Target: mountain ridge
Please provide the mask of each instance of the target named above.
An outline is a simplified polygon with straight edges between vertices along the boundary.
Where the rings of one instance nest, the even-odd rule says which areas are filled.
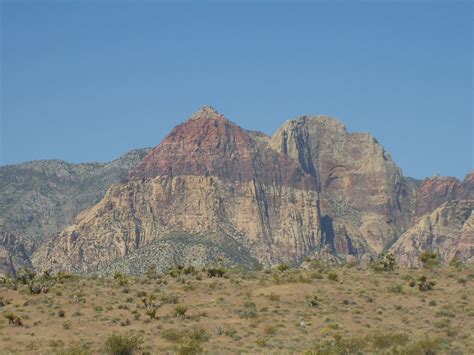
[[[200,255],[189,259],[198,265],[213,259],[213,253],[221,254],[229,266],[238,264],[231,249],[241,250],[247,256],[242,263],[270,266],[279,263],[299,264],[307,257],[328,258],[332,260],[370,260],[386,249],[394,252],[405,265],[414,265],[422,248],[444,251],[445,238],[437,238],[437,245],[421,243],[416,251],[401,248],[414,238],[413,233],[420,219],[453,200],[472,210],[468,201],[474,194],[474,173],[469,173],[463,181],[436,177],[421,181],[403,176],[402,171],[373,136],[364,132],[349,132],[343,123],[327,115],[305,116],[286,121],[272,136],[243,129],[210,106],[206,106],[178,125],[155,147],[132,157],[129,164],[120,164],[120,158],[106,166],[113,171],[115,161],[121,169],[108,184],[101,185],[105,194],[96,196],[96,200],[75,213],[61,229],[36,243],[30,253],[35,268],[62,270],[82,273],[99,272],[120,267],[136,271],[129,262],[132,255],[142,255],[142,264],[166,266],[160,260],[169,260],[169,253],[180,253],[172,241]],[[468,263],[473,259],[471,224],[467,219],[460,230],[456,221],[448,218],[445,223],[453,223],[457,248],[465,248],[455,253]],[[209,249],[201,242],[200,247],[192,247],[193,243],[214,235],[218,243]],[[181,244],[182,236],[188,236],[190,245]],[[442,252],[442,257],[453,257],[453,253]]]

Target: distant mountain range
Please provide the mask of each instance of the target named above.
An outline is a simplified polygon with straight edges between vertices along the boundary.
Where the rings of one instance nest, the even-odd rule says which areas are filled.
[[[337,261],[370,259],[385,251],[393,252],[401,266],[416,265],[421,251],[434,251],[446,263],[455,257],[470,263],[474,257],[474,171],[462,181],[449,177],[435,177],[419,181],[405,177],[382,146],[369,133],[349,133],[343,124],[328,116],[306,116],[288,121],[271,137],[241,128],[207,105],[179,125],[153,149],[135,150],[108,164],[70,164],[59,161],[43,161],[0,167],[0,272],[14,273],[22,266],[68,272],[109,274],[116,271],[135,274],[143,272],[153,264],[161,270],[176,262],[201,266],[221,258],[227,266],[254,267],[258,265],[269,266],[281,263],[299,265],[309,256]]]

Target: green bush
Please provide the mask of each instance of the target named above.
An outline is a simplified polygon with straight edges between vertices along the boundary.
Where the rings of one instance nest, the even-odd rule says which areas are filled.
[[[256,318],[257,316],[257,311],[255,303],[249,300],[244,303],[244,308],[239,312],[239,316],[242,318]]]
[[[439,265],[440,261],[437,254],[433,252],[425,251],[420,254],[419,259],[423,267],[427,268],[431,268]]]
[[[187,308],[186,306],[181,304],[178,304],[174,306],[173,311],[173,316],[179,318],[185,318],[187,310]]]
[[[4,314],[4,317],[8,319],[9,323],[9,325],[14,326],[24,326],[20,317],[11,312],[9,312]]]
[[[209,340],[210,336],[204,329],[198,327],[194,327],[190,329],[177,330],[179,329],[172,329],[174,328],[164,330],[161,334],[163,338],[171,342],[178,344],[177,351],[178,354],[197,354],[203,351],[202,343]]]
[[[336,281],[338,280],[338,276],[336,272],[328,272],[327,277],[328,279],[332,281]]]
[[[427,291],[432,290],[436,283],[433,281],[429,281],[426,276],[421,276],[418,280],[417,285],[419,290],[422,291]]]
[[[393,272],[395,269],[396,263],[395,256],[391,253],[382,253],[379,257],[377,261],[370,263],[370,267],[373,271],[380,272]]]
[[[277,268],[278,271],[283,272],[287,271],[289,269],[289,265],[284,263],[282,263],[278,265]]]
[[[143,338],[139,335],[135,335],[132,333],[120,334],[114,333],[110,335],[106,341],[105,350],[107,354],[118,355],[128,355],[132,354],[134,350],[138,349],[143,342]]]
[[[394,285],[390,286],[387,288],[388,292],[395,293],[404,293],[403,290],[403,285],[401,284],[396,284],[398,285]]]
[[[317,295],[313,294],[311,295],[307,295],[305,301],[308,306],[313,307],[319,307],[321,303],[321,300]]]
[[[208,277],[222,277],[225,275],[226,271],[223,267],[217,266],[215,267],[211,267],[206,269],[206,270]]]

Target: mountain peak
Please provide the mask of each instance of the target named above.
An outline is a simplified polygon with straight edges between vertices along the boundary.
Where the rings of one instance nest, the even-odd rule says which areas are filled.
[[[215,118],[221,117],[222,115],[213,107],[209,105],[206,105],[201,108],[191,116],[191,119],[210,118],[210,119]]]

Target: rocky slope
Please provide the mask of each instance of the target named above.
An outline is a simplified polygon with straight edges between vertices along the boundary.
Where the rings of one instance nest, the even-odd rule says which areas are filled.
[[[40,266],[82,272],[97,271],[108,265],[129,257],[129,255],[176,234],[187,237],[189,242],[204,236],[226,256],[226,263],[234,264],[236,259],[228,256],[237,249],[249,254],[249,258],[268,265],[280,262],[296,263],[313,251],[321,242],[320,219],[315,179],[304,172],[294,160],[269,148],[261,139],[255,139],[255,135],[239,127],[209,107],[205,107],[184,123],[178,126],[156,147],[145,158],[130,174],[128,181],[111,187],[104,198],[95,206],[77,217],[74,224],[66,229],[45,248],[35,261]],[[205,247],[204,256],[199,260],[210,258]],[[153,258],[161,258],[160,253]]]
[[[149,149],[142,149],[129,152],[120,158],[109,163],[98,163],[72,164],[57,160],[37,161],[0,167],[0,251],[6,258],[10,256],[16,265],[30,265],[29,258],[44,241],[55,235],[62,229],[72,222],[73,218],[81,211],[97,203],[103,196],[112,183],[117,182],[127,177],[128,172],[144,157]]]
[[[414,266],[419,264],[418,257],[423,251],[429,251],[437,253],[446,264],[455,257],[467,262],[472,262],[474,258],[474,216],[472,212],[474,208],[474,172],[470,172],[463,181],[452,177],[434,177],[425,179],[418,190],[412,222],[412,226],[404,233],[400,237],[390,250],[396,255],[401,265],[408,266]]]
[[[412,181],[404,178],[401,171],[380,144],[369,133],[349,133],[344,125],[332,118],[325,116],[308,116],[286,122],[273,136],[270,144],[275,149],[299,161],[304,170],[316,178],[321,196],[321,211],[327,222],[326,235],[344,236],[349,242],[355,238],[366,241],[372,252],[379,253],[399,236],[408,226],[414,200],[415,186]],[[348,250],[335,250],[340,253]]]
[[[84,273],[95,272],[110,274],[114,272],[142,273],[152,264],[163,270],[175,262],[200,266],[222,259],[225,264],[251,267],[281,263],[299,264],[308,256],[338,260],[372,258],[384,250],[393,251],[402,265],[415,265],[419,254],[425,250],[436,251],[446,263],[455,256],[467,261],[473,260],[473,229],[474,173],[470,173],[462,182],[454,178],[434,177],[421,182],[405,177],[382,146],[369,133],[350,133],[343,124],[328,116],[306,116],[287,122],[271,137],[241,128],[210,107],[204,107],[185,122],[177,126],[159,145],[147,152],[137,152],[107,165],[85,164],[74,166],[55,161],[0,168],[0,223],[6,225],[0,241],[0,263],[6,271],[26,253],[25,266],[35,250],[32,262],[36,268]]]

